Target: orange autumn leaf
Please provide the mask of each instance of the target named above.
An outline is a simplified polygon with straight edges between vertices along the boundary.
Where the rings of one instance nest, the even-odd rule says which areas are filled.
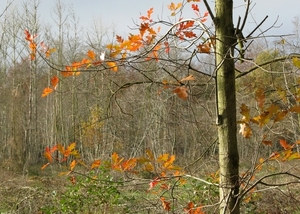
[[[244,138],[250,138],[252,135],[252,130],[249,125],[248,123],[242,123],[241,122],[240,127],[239,133],[242,134]]]
[[[153,12],[153,8],[150,8],[147,12],[147,16],[142,16],[139,18],[143,21],[147,21],[152,22],[151,17],[151,16]]]
[[[58,77],[57,76],[53,76],[51,79],[51,84],[54,89],[55,90],[59,81]]]
[[[50,163],[54,161],[53,160],[51,152],[46,150],[44,154],[44,156]]]
[[[171,155],[165,163],[163,164],[165,168],[171,168],[173,163],[175,160],[175,155]]]
[[[284,149],[285,150],[289,150],[293,148],[293,145],[288,144],[286,140],[282,139],[280,139],[280,144]]]
[[[32,53],[35,53],[37,48],[37,44],[34,42],[30,42],[29,47],[31,49]]]
[[[116,35],[116,38],[117,42],[122,43],[124,42],[124,39],[120,36]]]
[[[70,164],[70,171],[74,171],[73,170],[76,165],[76,160],[73,160]]]
[[[41,168],[41,170],[43,170],[51,163],[47,162],[49,163],[43,165]]]
[[[127,160],[122,163],[122,169],[125,171],[133,169],[136,165],[137,161],[137,160],[136,158],[132,158],[128,160]]]
[[[195,22],[193,21],[189,21],[191,20],[180,23],[179,28],[179,30],[183,30],[193,27]]]
[[[46,97],[47,96],[54,91],[53,90],[53,89],[49,87],[48,87],[44,89],[43,92],[42,97]]]
[[[169,187],[166,183],[162,183],[164,184],[161,184],[160,188],[162,189],[169,190],[170,189],[170,185]]]
[[[182,3],[181,2],[176,4],[172,2],[171,3],[170,5],[167,5],[168,9],[172,11],[171,16],[175,16],[175,11],[181,7],[182,5]]]
[[[38,36],[36,35],[31,35],[28,30],[25,29],[24,31],[25,37],[26,40],[30,42],[31,42]]]
[[[207,20],[209,13],[210,12],[206,11],[201,19],[201,22],[205,22]]]
[[[95,160],[91,165],[91,169],[98,168],[100,166],[101,162],[101,160],[97,159],[99,160]]]
[[[46,58],[49,58],[52,53],[56,51],[56,48],[52,48],[48,49],[45,53]]]
[[[191,31],[183,31],[183,35],[184,33],[185,37],[190,38],[193,38],[198,36],[193,32]]]
[[[204,214],[204,211],[203,213],[201,205],[200,207],[198,207],[194,208],[194,204],[193,202],[189,202],[187,206],[187,207],[184,208],[184,211],[188,214]]]
[[[162,203],[164,209],[168,211],[170,211],[171,207],[170,206],[170,202],[167,202],[164,197],[161,197],[160,199]]]
[[[178,86],[180,87],[176,87],[173,91],[173,93],[176,93],[178,97],[184,100],[187,100],[188,94],[187,92],[188,88],[184,86]]]
[[[291,112],[300,113],[300,105],[296,105],[292,106],[289,110]]]
[[[272,141],[264,140],[263,139],[262,143],[267,146],[272,146]]]
[[[270,159],[273,160],[280,158],[280,154],[278,152],[274,152],[270,155]]]
[[[205,43],[203,44],[199,44],[197,47],[199,52],[202,53],[210,54],[210,48],[211,50],[210,43]]]
[[[111,157],[113,163],[119,163],[120,162],[119,155],[115,152],[114,152]]]
[[[188,204],[184,209],[185,212],[189,214],[192,214],[192,210],[194,207],[194,203],[193,202],[189,202]]]
[[[152,189],[159,183],[160,179],[158,178],[156,178],[149,183],[149,187],[147,191],[150,191]]]
[[[111,157],[112,161],[112,168],[116,170],[122,171],[121,164],[120,166],[121,162],[125,159],[124,158],[120,158],[118,154],[115,152],[114,152]]]
[[[288,112],[289,111],[283,110],[278,112],[277,112],[275,116],[274,123],[277,122],[278,122],[284,119]]]
[[[187,81],[191,81],[195,80],[195,77],[193,75],[188,75],[190,76],[185,77],[178,81],[181,82]]]
[[[194,4],[191,5],[191,6],[194,11],[200,12],[198,5]]]
[[[265,111],[259,115],[251,119],[251,121],[255,123],[260,125],[260,127],[262,127],[268,123],[274,114],[276,114],[280,108],[278,105],[272,104],[265,110],[267,111]]]
[[[45,150],[44,156],[46,157],[49,162],[53,162],[52,153],[58,149],[58,147],[56,146],[51,147],[53,148],[46,147]]]
[[[70,175],[70,180],[73,185],[75,185],[76,181],[76,179],[74,175],[72,175],[71,177]]]
[[[87,52],[87,56],[92,60],[95,60],[96,55],[94,51],[90,50]]]
[[[109,67],[112,71],[117,72],[118,70],[117,64],[114,62],[108,61],[110,62],[106,62]]]
[[[149,28],[149,23],[141,23],[140,30],[139,28],[140,34],[142,37],[143,37],[145,33]]]

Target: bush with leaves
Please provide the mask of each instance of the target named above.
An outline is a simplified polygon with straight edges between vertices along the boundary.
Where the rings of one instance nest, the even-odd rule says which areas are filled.
[[[122,201],[122,196],[120,193],[120,189],[123,185],[122,179],[116,180],[110,175],[106,167],[101,167],[100,169],[94,170],[89,171],[88,174],[80,174],[69,176],[72,182],[68,184],[63,192],[59,193],[53,192],[53,197],[55,197],[57,204],[56,206],[46,207],[43,208],[43,211],[47,213],[57,212],[62,213],[95,213],[99,212],[104,213],[112,213],[119,212],[124,213],[126,206],[122,207],[121,205],[124,199]]]

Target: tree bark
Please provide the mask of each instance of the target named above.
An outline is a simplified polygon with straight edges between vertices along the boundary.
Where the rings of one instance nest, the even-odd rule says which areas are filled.
[[[232,213],[236,214],[239,213],[239,203],[238,199],[239,187],[239,157],[237,145],[236,110],[235,72],[234,58],[232,57],[235,40],[235,36],[232,17],[233,9],[233,0],[217,0],[215,5],[216,18],[215,16],[216,36],[216,61],[217,71],[216,75],[217,93],[217,109],[218,115],[217,123],[218,127],[219,149],[220,179],[220,213]]]

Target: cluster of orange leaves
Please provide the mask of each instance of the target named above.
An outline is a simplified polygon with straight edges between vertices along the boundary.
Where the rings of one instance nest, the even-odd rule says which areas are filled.
[[[76,76],[80,74],[80,70],[85,70],[92,66],[97,66],[101,64],[102,64],[103,60],[100,55],[100,59],[97,59],[97,56],[95,52],[91,50],[89,50],[89,52],[88,50],[85,58],[84,58],[80,61],[76,61],[74,62],[70,65],[65,66],[65,70],[61,71],[62,78],[63,77]],[[37,51],[38,46],[36,41],[37,35],[32,35],[28,30],[24,30],[25,38],[28,42],[30,53],[30,60],[33,60],[32,61],[36,59]],[[56,90],[59,80],[58,76],[53,76],[50,80],[50,86],[45,88],[42,93],[42,97],[45,97],[51,93]],[[49,48],[44,42],[40,42],[40,52],[44,54],[46,58],[49,58],[52,53],[56,51],[56,49],[54,48]],[[118,70],[118,67],[116,62],[112,61],[105,61],[108,68],[115,72],[119,71]]]
[[[136,52],[147,46],[152,45],[146,59],[149,60],[153,59],[157,61],[159,60],[160,50],[164,47],[166,53],[169,53],[170,49],[170,45],[167,39],[159,42],[156,40],[157,36],[160,31],[160,26],[156,29],[153,28],[154,23],[152,19],[153,8],[149,8],[146,15],[140,17],[141,22],[139,26],[139,32],[136,34],[130,34],[127,39],[125,39],[117,34],[116,39],[116,43],[107,45],[106,48],[109,49],[111,58],[121,57],[121,61],[126,60],[129,52]],[[97,66],[101,64],[103,60],[97,60],[97,57],[94,51],[89,50],[85,58],[80,61],[76,61],[69,65],[65,66],[65,70],[61,71],[61,77],[75,76],[79,75],[81,70],[85,70],[92,66]],[[191,20],[184,20],[180,17],[175,34],[179,39],[192,38],[198,37],[193,31],[195,22]],[[42,97],[46,97],[51,93],[56,90],[60,77],[54,76],[51,79],[51,84],[43,90]],[[191,7],[196,14],[200,21],[205,22],[208,16],[208,12],[205,12],[201,18],[199,7],[196,3],[201,1],[199,0],[188,0],[187,3],[192,2]],[[31,58],[35,60],[36,52],[36,44],[33,39],[37,36],[33,36],[27,31],[25,31],[25,39],[30,42],[31,52]],[[173,88],[173,92],[177,94],[179,98],[186,100],[188,96],[188,87],[181,85],[180,86]],[[207,41],[198,45],[197,48],[200,53],[209,53],[212,46],[212,39],[208,39]],[[172,14],[170,15],[174,15],[182,8],[183,4],[181,3],[176,4],[172,2],[168,7]],[[107,67],[116,72],[119,70],[116,61],[106,61]],[[51,49],[46,49],[45,45],[41,42],[42,48],[44,46],[46,58],[55,50]]]
[[[204,214],[204,212],[202,210],[202,206],[196,207],[195,206],[193,202],[189,202],[187,206],[184,208],[184,212],[188,214]],[[160,200],[162,203],[163,208],[168,211],[172,210],[171,209],[171,203],[167,201],[164,197],[161,197]]]
[[[98,60],[95,52],[91,50],[89,50],[86,55],[86,58],[84,58],[80,61],[81,62],[77,61],[74,62],[70,65],[65,66],[65,70],[61,71],[62,78],[63,77],[76,76],[80,74],[80,70],[86,70],[92,66],[94,67],[99,65],[102,64],[103,60],[101,59]],[[58,81],[59,83],[59,79],[56,75],[51,78],[51,86],[44,89],[43,92],[42,97],[44,97],[48,95],[53,92],[56,88]],[[115,72],[119,71],[118,70],[118,67],[115,61],[107,61],[105,62],[109,69],[110,69]]]
[[[114,58],[116,58],[120,54],[122,59],[126,59],[128,52],[135,52],[139,50],[143,47],[151,44],[154,42],[157,35],[160,30],[160,27],[155,30],[151,25],[153,21],[151,17],[153,13],[153,8],[150,8],[147,12],[147,16],[142,16],[140,17],[141,23],[139,27],[139,33],[135,34],[130,34],[127,39],[122,38],[122,37],[117,35],[116,38],[116,44],[110,44],[106,46],[110,51],[110,56]],[[157,52],[160,47],[158,46],[153,48],[153,53],[152,53],[153,57],[152,57],[149,55],[148,59],[152,58],[154,57],[157,61],[158,60],[158,56]]]
[[[192,75],[190,75],[183,78],[177,82],[172,82],[165,80],[162,81],[163,86],[164,85],[162,89],[164,90],[167,89],[172,89],[172,92],[176,94],[180,99],[187,100],[188,96],[188,90],[187,86],[184,85],[184,83],[190,81],[194,81],[196,80],[194,76]],[[159,94],[163,91],[161,90],[159,90],[158,93]]]
[[[247,105],[243,103],[240,107],[240,112],[243,117],[242,118],[239,122],[240,124],[240,129],[239,133],[243,135],[246,138],[250,138],[252,135],[252,129],[250,125],[250,123],[256,124],[260,127],[262,127],[269,123],[272,120],[274,125],[277,122],[281,121],[285,118],[288,113],[300,113],[300,105],[294,105],[288,108],[284,109],[282,109],[279,105],[272,103],[270,105],[266,105],[265,102],[265,96],[264,92],[262,88],[258,88],[256,91],[255,96],[256,101],[259,108],[259,114],[255,116],[251,117],[250,114],[250,109]],[[270,142],[268,141],[263,141],[264,144],[270,144]],[[278,93],[282,93],[280,90]]]
[[[47,147],[45,150],[44,157],[49,161],[40,168],[43,170],[48,166],[54,162],[59,163],[66,162],[69,158],[71,161],[68,167],[68,171],[60,173],[60,175],[70,175],[70,181],[74,184],[76,183],[76,179],[72,172],[74,172],[76,165],[80,164],[80,165],[84,166],[89,170],[93,170],[100,167],[104,163],[106,164],[102,166],[108,167],[112,170],[115,170],[121,172],[128,172],[132,173],[137,174],[139,169],[143,172],[145,171],[157,174],[159,176],[152,180],[149,184],[148,193],[156,186],[160,186],[159,190],[169,190],[171,186],[167,183],[170,178],[179,179],[180,184],[184,184],[185,180],[180,176],[184,173],[180,167],[174,165],[175,155],[164,154],[160,155],[156,158],[152,151],[147,149],[146,151],[146,155],[138,158],[134,158],[126,159],[121,157],[115,152],[111,155],[111,159],[109,162],[105,161],[101,161],[100,159],[94,160],[91,164],[87,165],[80,159],[80,155],[76,148],[76,143],[72,143],[68,146],[65,147],[59,143],[51,148]],[[201,207],[195,207],[192,201],[184,209],[185,213],[196,214],[203,214]],[[163,197],[160,198],[164,210],[170,211],[171,207],[171,203]],[[139,164],[140,168],[137,168]]]
[[[300,140],[297,141],[292,144],[287,143],[287,141],[283,139],[280,139],[279,143],[283,149],[284,150],[278,151],[273,152],[270,156],[270,160],[288,161],[296,159],[300,159],[300,155],[294,148],[298,145],[300,145]]]
[[[35,40],[37,37],[37,35],[32,35],[29,31],[25,29],[24,31],[25,37],[25,39],[26,41],[27,39],[30,52],[30,60],[34,60],[36,59],[37,49],[37,42]],[[51,54],[57,50],[54,48],[50,48],[42,41],[41,43],[40,41],[41,52],[45,54],[46,58],[50,57]]]

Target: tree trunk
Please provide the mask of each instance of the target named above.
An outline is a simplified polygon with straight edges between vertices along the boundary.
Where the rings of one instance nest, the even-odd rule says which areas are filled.
[[[236,102],[235,79],[235,69],[234,60],[232,56],[235,40],[235,36],[232,17],[233,5],[233,0],[217,0],[215,8],[216,15],[215,19],[216,31],[216,61],[217,71],[216,75],[217,87],[217,102],[218,122],[219,153],[220,175],[220,213],[239,213],[239,202],[237,197],[239,192],[239,156],[237,147],[236,126]]]

